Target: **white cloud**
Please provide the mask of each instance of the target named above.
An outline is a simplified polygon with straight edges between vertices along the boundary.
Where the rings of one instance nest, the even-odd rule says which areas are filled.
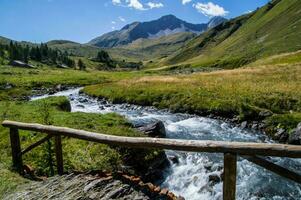
[[[164,7],[165,6],[161,3],[149,2],[145,4],[141,3],[141,0],[112,0],[112,4],[118,6],[133,8],[134,9],[143,11],[145,10],[149,10],[151,9]]]
[[[148,2],[147,5],[148,5],[150,9],[156,8],[160,8],[165,6],[161,3]]]
[[[199,12],[209,17],[220,16],[224,16],[228,14],[229,12],[227,11],[222,7],[218,5],[211,2],[207,2],[209,3],[197,3],[193,5]]]
[[[133,8],[139,10],[146,10],[143,5],[139,0],[126,0],[126,4],[127,3],[129,4],[127,6],[131,8]]]
[[[113,5],[117,5],[121,4],[121,0],[112,0]]]
[[[182,0],[182,4],[184,5],[189,3],[193,0]]]
[[[124,18],[120,16],[117,18],[122,22],[126,22],[125,18]]]
[[[114,26],[111,27],[113,31],[114,30],[117,28]]]
[[[114,21],[110,22],[113,24],[116,24],[116,22]]]

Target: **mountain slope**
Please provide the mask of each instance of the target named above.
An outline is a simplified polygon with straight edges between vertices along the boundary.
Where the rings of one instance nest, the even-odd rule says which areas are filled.
[[[192,24],[179,19],[172,15],[168,15],[162,17],[159,19],[148,22],[135,22],[124,27],[119,31],[114,31],[103,35],[90,41],[88,44],[100,47],[114,47],[122,45],[126,45],[138,39],[158,38],[164,36],[166,36],[177,33],[186,32],[196,33],[198,34],[205,31],[209,28],[213,27],[226,20],[226,19],[219,17],[212,19],[209,24]]]
[[[5,45],[9,44],[11,40],[7,38],[0,36],[0,44],[4,44]]]
[[[207,66],[230,67],[228,68],[238,67],[242,65],[255,60],[259,58],[286,52],[292,52],[301,49],[301,3],[297,0],[274,0],[261,8],[249,14],[247,14],[223,23],[216,27],[202,34],[191,41],[180,51],[171,56],[165,63],[167,64],[184,63],[189,63],[195,66]]]
[[[62,40],[54,40],[47,42],[47,44],[49,47],[58,49],[62,51],[66,51],[71,54],[78,56],[93,57],[95,57],[97,54],[101,49],[97,47],[83,44],[77,43],[72,41]]]
[[[134,58],[137,60],[143,60],[145,61],[169,56],[170,55],[176,51],[181,48],[191,39],[196,36],[196,34],[187,32],[183,32],[185,33],[178,33],[153,39],[138,39],[131,43],[130,44],[117,47],[109,49],[105,49],[108,51],[112,53],[113,54],[125,52],[131,53],[132,54],[124,57]]]

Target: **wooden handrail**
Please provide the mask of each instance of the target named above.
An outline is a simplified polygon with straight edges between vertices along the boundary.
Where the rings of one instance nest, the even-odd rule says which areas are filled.
[[[297,145],[274,144],[260,143],[237,142],[215,141],[186,140],[172,139],[137,137],[127,137],[115,136],[80,130],[62,127],[50,126],[32,123],[25,123],[10,121],[5,121],[1,124],[5,127],[27,130],[45,133],[53,135],[61,135],[69,137],[76,138],[99,143],[113,145],[117,145],[135,148],[149,148],[164,149],[184,151],[195,152],[224,153],[231,153],[235,154],[255,156],[255,155],[262,156],[290,157],[293,158],[301,158],[301,146]]]
[[[301,146],[297,145],[274,144],[239,142],[211,141],[188,140],[152,138],[140,137],[127,137],[115,136],[80,130],[73,129],[64,127],[50,126],[32,123],[25,123],[5,120],[2,124],[5,127],[10,128],[10,134],[13,162],[13,166],[21,173],[23,173],[23,167],[22,154],[18,129],[39,132],[48,134],[49,135],[22,151],[23,153],[27,152],[39,145],[51,137],[55,136],[55,146],[57,162],[57,169],[59,174],[63,174],[63,156],[62,151],[61,136],[70,137],[103,144],[116,145],[134,148],[147,148],[166,149],[183,151],[196,152],[224,153],[224,174],[223,197],[224,200],[234,200],[236,191],[236,182],[237,156],[239,155],[254,163],[267,169],[279,175],[299,183],[301,175],[258,157],[259,156],[273,156],[282,157],[301,158]]]

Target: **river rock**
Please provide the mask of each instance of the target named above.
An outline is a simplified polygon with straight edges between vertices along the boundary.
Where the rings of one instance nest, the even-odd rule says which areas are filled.
[[[245,121],[241,123],[241,128],[243,129],[247,128],[248,123],[246,122],[248,121]]]
[[[281,136],[279,140],[280,143],[287,143],[287,142],[289,138],[289,134],[286,132],[284,132]]]
[[[215,174],[211,174],[210,176],[209,174],[209,179],[210,185],[213,185],[211,186],[215,185],[216,185],[216,184],[221,182],[221,179],[219,175]]]
[[[170,161],[174,164],[179,164],[179,158],[176,156],[170,156],[168,157]]]
[[[276,130],[278,131],[277,132],[274,136],[275,139],[278,140],[279,140],[284,133],[285,133],[285,129],[281,128]]]
[[[164,125],[162,121],[157,121],[157,122],[146,125],[147,126],[138,127],[138,130],[144,133],[148,136],[150,137],[154,137],[165,138],[166,136],[165,126]]]
[[[269,117],[273,115],[273,112],[272,112],[268,110],[264,110],[259,113],[259,117],[264,118]]]
[[[288,142],[290,144],[297,145],[301,145],[301,122],[300,122],[297,127],[297,128],[293,130],[289,137]]]

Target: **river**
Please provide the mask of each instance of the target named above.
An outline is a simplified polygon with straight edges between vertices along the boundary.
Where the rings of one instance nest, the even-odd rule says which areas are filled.
[[[239,141],[265,143],[272,143],[272,141],[262,133],[252,130],[246,130],[218,120],[192,115],[177,113],[172,113],[165,110],[161,110],[151,107],[147,107],[125,104],[112,104],[104,100],[98,100],[79,93],[79,88],[56,93],[53,95],[46,95],[38,97],[33,97],[32,101],[50,96],[65,96],[69,98],[71,103],[72,112],[98,113],[102,114],[114,112],[124,116],[132,123],[136,125],[141,125],[160,120],[164,123],[168,138],[202,140]],[[177,157],[179,162],[171,162],[171,166],[164,171],[165,177],[161,186],[167,188],[176,194],[182,196],[188,200],[218,200],[222,199],[222,182],[214,181],[209,181],[210,177],[219,178],[223,169],[223,154],[195,153],[187,153],[167,150],[166,153],[169,157]],[[242,200],[290,200],[301,199],[301,186],[293,182],[276,175],[239,157],[238,161],[237,184],[237,199]],[[287,167],[301,173],[301,159],[275,158],[266,158],[278,164]]]

